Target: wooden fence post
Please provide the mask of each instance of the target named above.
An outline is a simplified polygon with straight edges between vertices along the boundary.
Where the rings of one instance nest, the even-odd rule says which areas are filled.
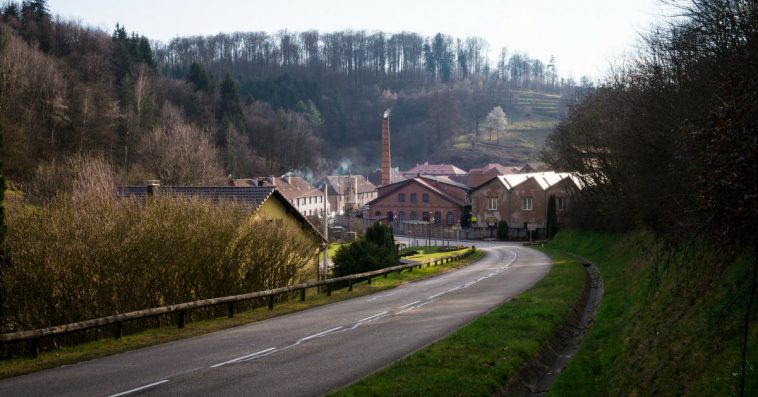
[[[182,310],[178,312],[178,317],[177,326],[179,329],[183,329],[185,327],[186,317],[186,310]]]
[[[306,295],[306,289],[304,288],[301,289],[300,299],[301,301],[305,301]]]
[[[267,305],[269,310],[273,310],[274,306],[274,297],[273,295],[269,295],[267,298]]]
[[[227,306],[228,312],[227,314],[229,319],[234,317],[234,302],[229,302]]]
[[[123,322],[118,322],[115,325],[114,339],[121,339],[123,335]]]

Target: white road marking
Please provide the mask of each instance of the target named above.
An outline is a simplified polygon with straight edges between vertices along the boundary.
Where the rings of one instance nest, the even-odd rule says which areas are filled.
[[[297,343],[299,343],[312,339],[319,337],[324,335],[338,330],[344,327],[340,326],[322,332],[305,337],[298,340]]]
[[[364,322],[384,315],[388,313],[388,311],[384,311],[384,312],[376,314],[360,320],[358,320],[358,323]]]
[[[340,326],[308,336],[304,337],[285,347],[268,349],[214,365],[213,368],[232,363],[252,360],[295,347],[304,342],[331,334],[335,334],[353,330],[363,324],[390,315],[396,315],[420,308],[436,301],[433,299],[443,295],[469,286],[507,270],[518,258],[518,253],[512,252],[513,256],[508,263],[501,267],[497,268],[498,270],[481,277],[477,280],[468,282],[464,285],[455,287],[448,290],[431,296],[424,302],[418,300],[398,307],[398,309],[406,309],[390,314],[388,310],[359,320],[351,326]],[[367,303],[381,298],[392,296],[396,293],[394,292],[382,295],[376,296],[366,300]],[[142,390],[141,388],[130,391]],[[147,387],[153,386],[149,384]],[[154,385],[162,383],[160,382]]]
[[[110,397],[117,397],[124,396],[130,394],[150,388],[170,381],[168,380],[160,380],[162,381],[155,382],[144,386],[129,390],[109,396]]]
[[[215,368],[228,364],[240,361],[247,359],[254,358],[276,350],[276,348],[271,348],[250,354],[230,360],[217,364],[211,366],[210,368]]]
[[[422,301],[419,300],[412,302],[398,307],[398,309],[401,309],[415,304],[420,302]]]

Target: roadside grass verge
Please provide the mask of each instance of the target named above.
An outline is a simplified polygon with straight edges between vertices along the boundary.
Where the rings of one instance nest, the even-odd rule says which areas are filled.
[[[546,277],[532,288],[457,331],[450,336],[402,359],[377,373],[342,390],[335,392],[331,396],[352,396],[489,395],[495,393],[531,359],[536,356],[546,341],[556,332],[582,294],[585,282],[586,272],[577,261],[553,251],[546,251],[553,259],[555,263]]]
[[[741,343],[744,336],[744,320],[747,313],[746,292],[751,279],[752,257],[749,250],[727,249],[720,245],[698,240],[675,247],[660,244],[650,233],[639,232],[620,235],[566,230],[559,233],[547,246],[581,255],[595,262],[603,278],[604,294],[595,320],[576,355],[549,391],[549,396],[611,396],[616,395],[639,396],[738,396],[741,373]],[[758,310],[753,306],[751,331],[748,344],[745,396],[758,396]]]
[[[382,277],[374,278],[369,285],[365,281],[353,284],[353,291],[349,291],[345,288],[333,290],[331,296],[317,292],[315,288],[307,290],[305,302],[300,302],[299,297],[276,303],[273,310],[268,310],[264,304],[251,310],[236,312],[234,318],[220,317],[208,320],[187,322],[184,329],[178,329],[175,325],[145,330],[138,333],[124,335],[121,339],[103,339],[49,351],[42,351],[37,358],[23,357],[0,361],[0,379],[15,376],[64,365],[106,356],[158,344],[205,334],[323,305],[366,295],[393,288],[414,281],[426,278],[468,265],[484,256],[484,252],[478,249],[474,254],[461,260],[441,265],[389,274],[386,278]],[[188,319],[192,318],[190,312]]]
[[[410,255],[401,258],[404,259],[421,262],[422,261],[441,258],[450,255],[452,251],[446,251],[442,250],[446,246],[415,246],[406,248],[400,251],[401,254],[405,252],[418,252],[418,254]]]

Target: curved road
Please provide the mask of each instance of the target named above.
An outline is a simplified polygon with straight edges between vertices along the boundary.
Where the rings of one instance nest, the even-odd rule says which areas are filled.
[[[515,245],[476,242],[476,246],[489,252],[485,258],[465,268],[382,292],[197,337],[164,344],[0,381],[0,396],[85,396],[166,395],[222,395],[226,396],[270,395],[305,396],[320,395],[347,385],[447,335],[531,286],[548,272],[551,262],[547,257],[534,250]]]

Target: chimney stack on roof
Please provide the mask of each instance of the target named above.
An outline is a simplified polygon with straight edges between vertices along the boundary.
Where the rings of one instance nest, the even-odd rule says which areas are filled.
[[[390,109],[387,109],[384,113],[382,123],[382,143],[381,166],[381,185],[386,185],[391,184],[391,164],[390,141],[389,119],[390,113]]]

